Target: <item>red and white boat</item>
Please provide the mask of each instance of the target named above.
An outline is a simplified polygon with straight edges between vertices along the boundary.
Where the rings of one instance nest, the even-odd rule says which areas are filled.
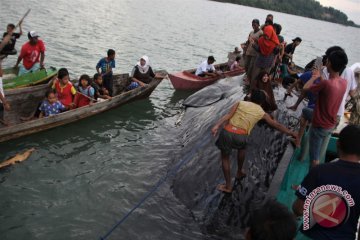
[[[223,72],[217,76],[212,76],[200,77],[195,75],[196,69],[186,70],[179,72],[174,73],[170,73],[169,76],[171,82],[173,86],[176,90],[198,90],[204,87],[212,84],[216,81],[223,78],[236,76],[241,74],[245,72],[245,68],[238,68],[232,71],[228,70],[229,68],[227,63],[223,63],[221,64],[215,65],[215,70]]]

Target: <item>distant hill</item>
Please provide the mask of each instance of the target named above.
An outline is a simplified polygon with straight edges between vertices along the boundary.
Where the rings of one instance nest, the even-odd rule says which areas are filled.
[[[225,2],[237,4],[259,8],[281,12],[305,17],[327,21],[344,25],[356,27],[360,27],[360,25],[355,24],[353,21],[349,20],[346,14],[332,7],[325,7],[321,5],[318,1],[312,0],[295,0],[291,1],[287,0],[213,0],[211,1]]]

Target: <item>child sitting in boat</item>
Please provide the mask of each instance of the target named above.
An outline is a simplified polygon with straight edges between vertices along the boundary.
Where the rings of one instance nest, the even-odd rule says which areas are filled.
[[[94,88],[90,85],[90,78],[88,75],[84,74],[83,76],[82,74],[79,80],[78,92],[77,93],[74,100],[74,103],[77,108],[89,105],[90,104],[95,101],[94,96],[95,92]]]
[[[96,100],[103,99],[109,99],[113,98],[109,95],[109,91],[105,88],[103,84],[103,80],[101,74],[95,73],[93,79],[94,80],[91,85],[94,89],[95,91],[95,95],[94,95]]]
[[[58,76],[56,80],[55,80],[53,84],[52,89],[55,89],[58,98],[61,103],[68,109],[72,109],[74,106],[73,99],[76,94],[76,90],[71,82],[70,82],[68,70],[65,68],[60,68],[58,72]]]
[[[59,114],[61,112],[66,110],[66,107],[59,101],[58,100],[53,89],[51,89],[47,91],[45,95],[46,99],[42,102],[39,108],[40,112],[39,118],[46,117],[53,115]]]
[[[150,62],[148,57],[144,55],[133,69],[130,76],[131,76],[132,80],[131,84],[126,89],[131,90],[140,86],[142,87],[145,86],[150,83],[153,78],[162,79],[163,77],[159,75],[154,73],[150,65]]]
[[[230,71],[236,70],[236,69],[240,68],[240,64],[241,56],[237,56],[235,60],[232,64],[230,68]]]

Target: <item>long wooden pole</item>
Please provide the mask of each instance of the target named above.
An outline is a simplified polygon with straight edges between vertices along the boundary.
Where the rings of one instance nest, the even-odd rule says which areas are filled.
[[[77,91],[77,93],[93,101],[97,102],[97,100],[86,95],[79,91]]]
[[[3,39],[1,43],[0,44],[0,52],[3,48],[3,46],[4,48],[6,44],[10,41],[12,34],[7,34]],[[30,13],[31,9],[28,9],[28,10],[17,24],[15,27],[14,32],[16,29],[22,22],[29,13]]]

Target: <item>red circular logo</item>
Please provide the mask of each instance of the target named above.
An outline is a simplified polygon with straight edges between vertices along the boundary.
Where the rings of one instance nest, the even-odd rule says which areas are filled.
[[[335,193],[331,193],[327,192],[320,195],[316,198],[312,207],[312,213],[314,218],[317,223],[323,227],[328,228],[334,227],[340,225],[347,217],[347,213],[348,209],[345,201],[342,197]]]

